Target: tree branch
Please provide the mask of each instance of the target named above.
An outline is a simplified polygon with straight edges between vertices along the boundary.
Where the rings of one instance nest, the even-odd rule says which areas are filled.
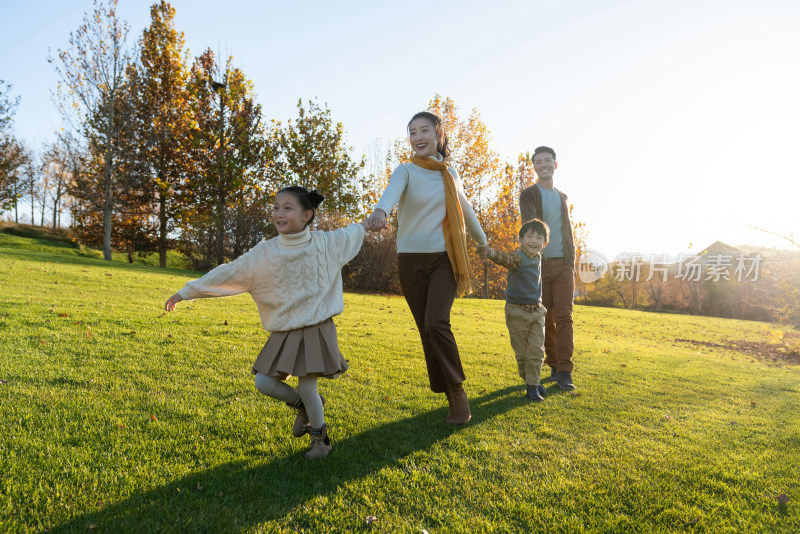
[[[800,244],[795,241],[790,237],[772,231],[757,227],[753,225],[748,225],[753,229],[767,233],[781,238],[789,242],[800,249]]]

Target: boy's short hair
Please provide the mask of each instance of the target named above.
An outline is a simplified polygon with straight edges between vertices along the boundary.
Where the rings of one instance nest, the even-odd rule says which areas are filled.
[[[552,155],[554,161],[556,161],[556,155],[555,151],[551,148],[546,146],[538,146],[534,151],[533,157],[532,155],[531,157],[531,161],[535,160],[536,155],[540,153],[548,153]]]
[[[548,225],[539,219],[533,219],[524,223],[521,227],[519,233],[519,239],[521,240],[525,234],[532,230],[540,235],[544,236],[545,241],[549,241],[549,229]]]

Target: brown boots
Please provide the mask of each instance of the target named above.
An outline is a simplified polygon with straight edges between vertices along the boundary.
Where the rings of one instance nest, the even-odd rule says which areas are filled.
[[[325,457],[331,452],[332,448],[327,432],[327,425],[323,424],[322,428],[309,428],[308,432],[311,438],[311,445],[309,449],[305,454],[305,457],[309,459],[315,459]]]
[[[308,416],[302,401],[298,399],[297,402],[290,404],[287,403],[290,407],[295,409],[297,413],[294,422],[292,429],[292,435],[295,437],[302,437],[307,432],[309,423]]]
[[[297,413],[292,429],[292,435],[299,438],[306,434],[310,428],[308,416],[303,403],[299,398],[295,403],[287,403],[288,406],[295,409]],[[321,394],[320,396],[323,406],[325,405],[325,399]]]
[[[465,425],[471,418],[471,414],[468,400],[462,384],[451,387],[449,391],[445,392],[449,405],[449,410],[445,420],[452,425]]]
[[[323,423],[322,428],[311,428],[309,418],[302,400],[298,399],[295,403],[287,403],[290,407],[295,409],[297,413],[292,429],[292,435],[296,437],[301,437],[307,433],[311,436],[311,446],[305,454],[305,458],[312,459],[321,458],[327,456],[332,449],[331,443],[327,433],[327,426]],[[324,407],[325,402],[324,396],[320,395]]]
[[[450,423],[452,418],[453,418],[454,413],[453,406],[451,399],[451,395],[449,391],[445,391],[445,393],[448,403],[449,407],[448,412],[446,416],[446,420],[449,424]]]

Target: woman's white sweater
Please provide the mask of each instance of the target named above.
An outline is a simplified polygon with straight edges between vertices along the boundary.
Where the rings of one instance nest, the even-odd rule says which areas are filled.
[[[399,165],[392,174],[386,189],[375,207],[382,210],[389,216],[396,205],[398,222],[397,248],[399,253],[421,253],[442,252],[446,251],[442,225],[446,212],[444,183],[441,171],[425,169],[411,163]],[[464,192],[458,173],[453,168],[448,169],[454,179],[467,231],[478,246],[486,246],[487,240],[475,213]]]
[[[316,324],[341,313],[344,307],[341,268],[357,254],[361,247],[365,233],[362,224],[353,224],[347,227],[328,232],[304,230],[296,234],[281,234],[276,238],[263,241],[235,260],[217,267],[199,279],[189,282],[178,293],[186,300],[237,295],[246,292],[250,294],[257,305],[263,327],[270,332],[291,330]]]

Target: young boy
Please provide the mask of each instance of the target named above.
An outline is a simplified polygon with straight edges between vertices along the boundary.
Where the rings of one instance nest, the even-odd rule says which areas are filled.
[[[544,321],[546,310],[541,302],[541,251],[547,244],[549,236],[549,227],[539,219],[533,219],[523,224],[519,232],[520,246],[513,254],[489,248],[481,256],[490,260],[508,270],[505,315],[511,343],[517,362],[519,375],[527,384],[527,397],[534,402],[541,402],[546,392],[540,381],[541,370],[544,357]]]

